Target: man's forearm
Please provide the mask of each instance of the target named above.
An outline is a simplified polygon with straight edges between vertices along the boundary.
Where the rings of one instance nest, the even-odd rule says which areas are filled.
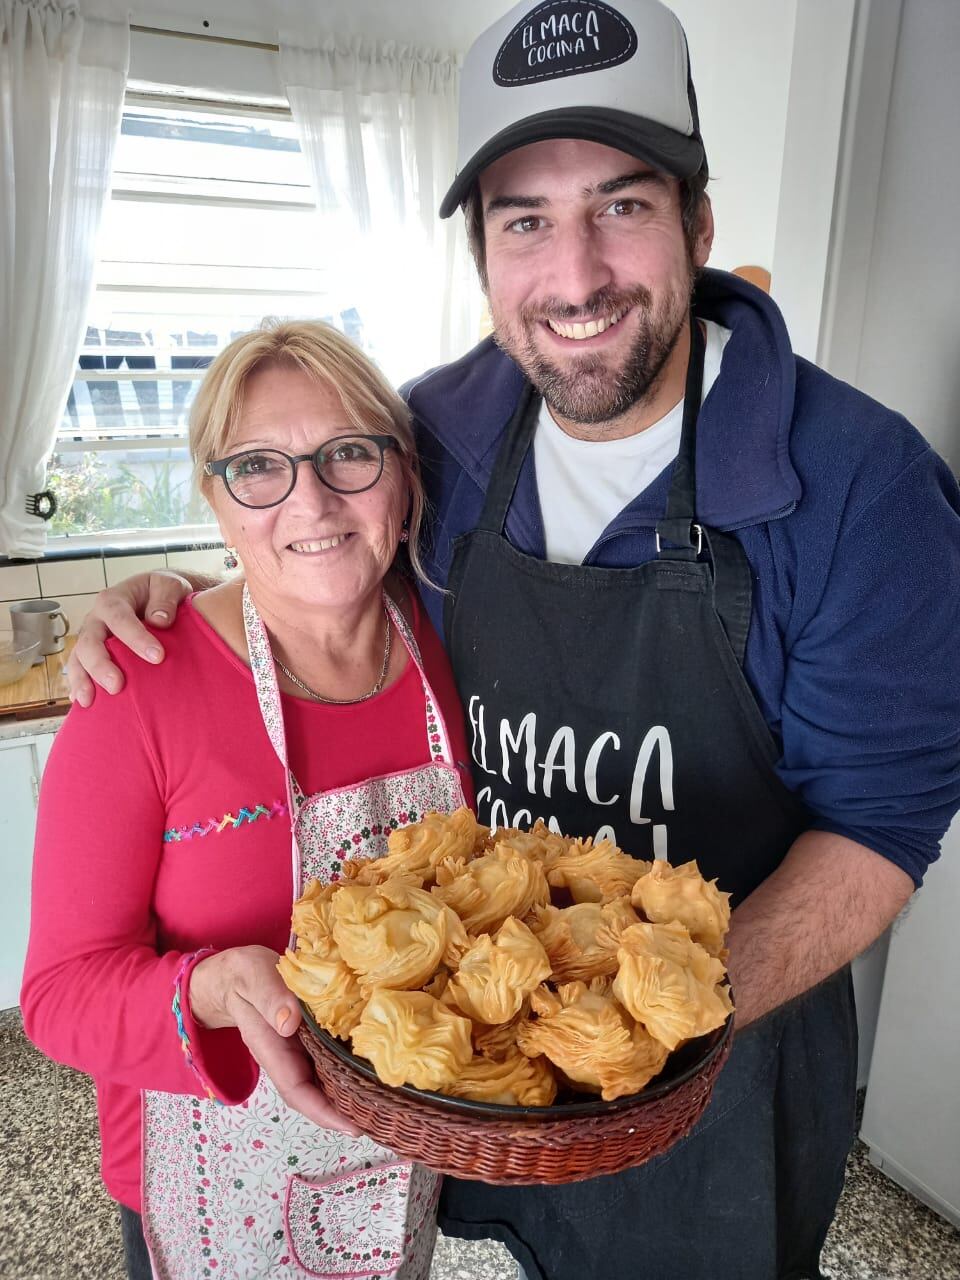
[[[777,870],[734,911],[728,940],[729,954],[728,969],[737,1009],[737,1028],[744,1026],[820,983],[868,947],[889,925],[912,895],[914,884],[908,875],[887,859],[843,836],[809,831],[798,838]]]

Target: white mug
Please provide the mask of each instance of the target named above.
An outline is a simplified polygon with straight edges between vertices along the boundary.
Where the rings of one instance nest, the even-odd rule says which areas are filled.
[[[52,599],[34,599],[14,603],[9,606],[11,623],[15,641],[25,646],[40,640],[40,648],[33,665],[41,663],[45,656],[62,651],[64,647],[64,638],[70,630],[69,622],[60,607],[60,602]],[[57,626],[58,619],[62,624],[62,631]]]

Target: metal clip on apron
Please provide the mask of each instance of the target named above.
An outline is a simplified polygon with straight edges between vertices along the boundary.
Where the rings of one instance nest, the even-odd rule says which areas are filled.
[[[426,1280],[434,1245],[439,1178],[427,1169],[401,1161],[376,1143],[321,1129],[282,1102],[264,1073],[246,1103],[232,1108],[194,1097],[148,1092],[143,1095],[144,1228],[158,1280],[254,1280],[301,1280],[305,1276]],[[386,851],[386,837],[402,813],[412,820],[430,810],[449,812],[465,803],[444,722],[425,674],[416,642],[400,612],[387,597],[388,614],[421,675],[425,699],[424,727],[431,759],[427,765],[305,797],[289,769],[280,698],[269,639],[245,587],[243,602],[247,643],[263,721],[286,775],[290,813],[296,815],[292,831],[292,879],[294,900],[310,877],[326,882],[337,875],[345,844],[356,856],[379,857]]]
[[[473,734],[474,770],[481,821],[523,826],[539,816],[574,835],[608,835],[634,856],[696,861],[739,903],[776,868],[811,817],[774,771],[779,752],[742,671],[751,611],[751,570],[736,537],[704,527],[695,514],[696,426],[702,391],[703,336],[693,318],[680,448],[665,515],[656,528],[656,558],[632,568],[553,564],[522,553],[504,536],[518,480],[531,491],[528,453],[539,413],[540,400],[529,387],[505,433],[478,528],[455,543],[445,619],[448,651]],[[671,1152],[637,1171],[558,1188],[501,1188],[447,1179],[441,1201],[441,1225],[452,1235],[503,1239],[535,1280],[757,1280],[818,1275],[816,1260],[839,1191],[852,1130],[856,1030],[845,973],[801,1003],[739,1036],[699,1129]]]

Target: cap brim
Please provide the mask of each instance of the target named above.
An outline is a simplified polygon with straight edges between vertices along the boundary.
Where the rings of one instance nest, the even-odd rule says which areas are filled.
[[[597,142],[619,150],[677,178],[690,178],[699,170],[704,160],[704,148],[699,135],[687,136],[665,126],[628,113],[612,109],[576,107],[544,112],[526,118],[506,128],[492,138],[473,156],[459,173],[443,199],[439,212],[441,219],[451,216],[467,197],[479,173],[497,159],[511,151],[538,141],[557,138],[572,138]]]

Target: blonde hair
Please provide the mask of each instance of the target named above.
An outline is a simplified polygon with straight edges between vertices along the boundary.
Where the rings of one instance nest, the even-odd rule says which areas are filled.
[[[391,434],[398,442],[397,454],[411,497],[408,552],[413,569],[420,578],[428,582],[419,553],[419,540],[425,507],[425,498],[409,412],[405,403],[368,358],[338,330],[324,322],[299,320],[279,322],[265,321],[261,328],[238,336],[210,363],[190,411],[189,444],[198,486],[205,493],[209,479],[203,472],[205,464],[224,455],[232,432],[242,410],[245,383],[256,370],[267,365],[296,366],[337,395],[350,421],[364,434]]]

